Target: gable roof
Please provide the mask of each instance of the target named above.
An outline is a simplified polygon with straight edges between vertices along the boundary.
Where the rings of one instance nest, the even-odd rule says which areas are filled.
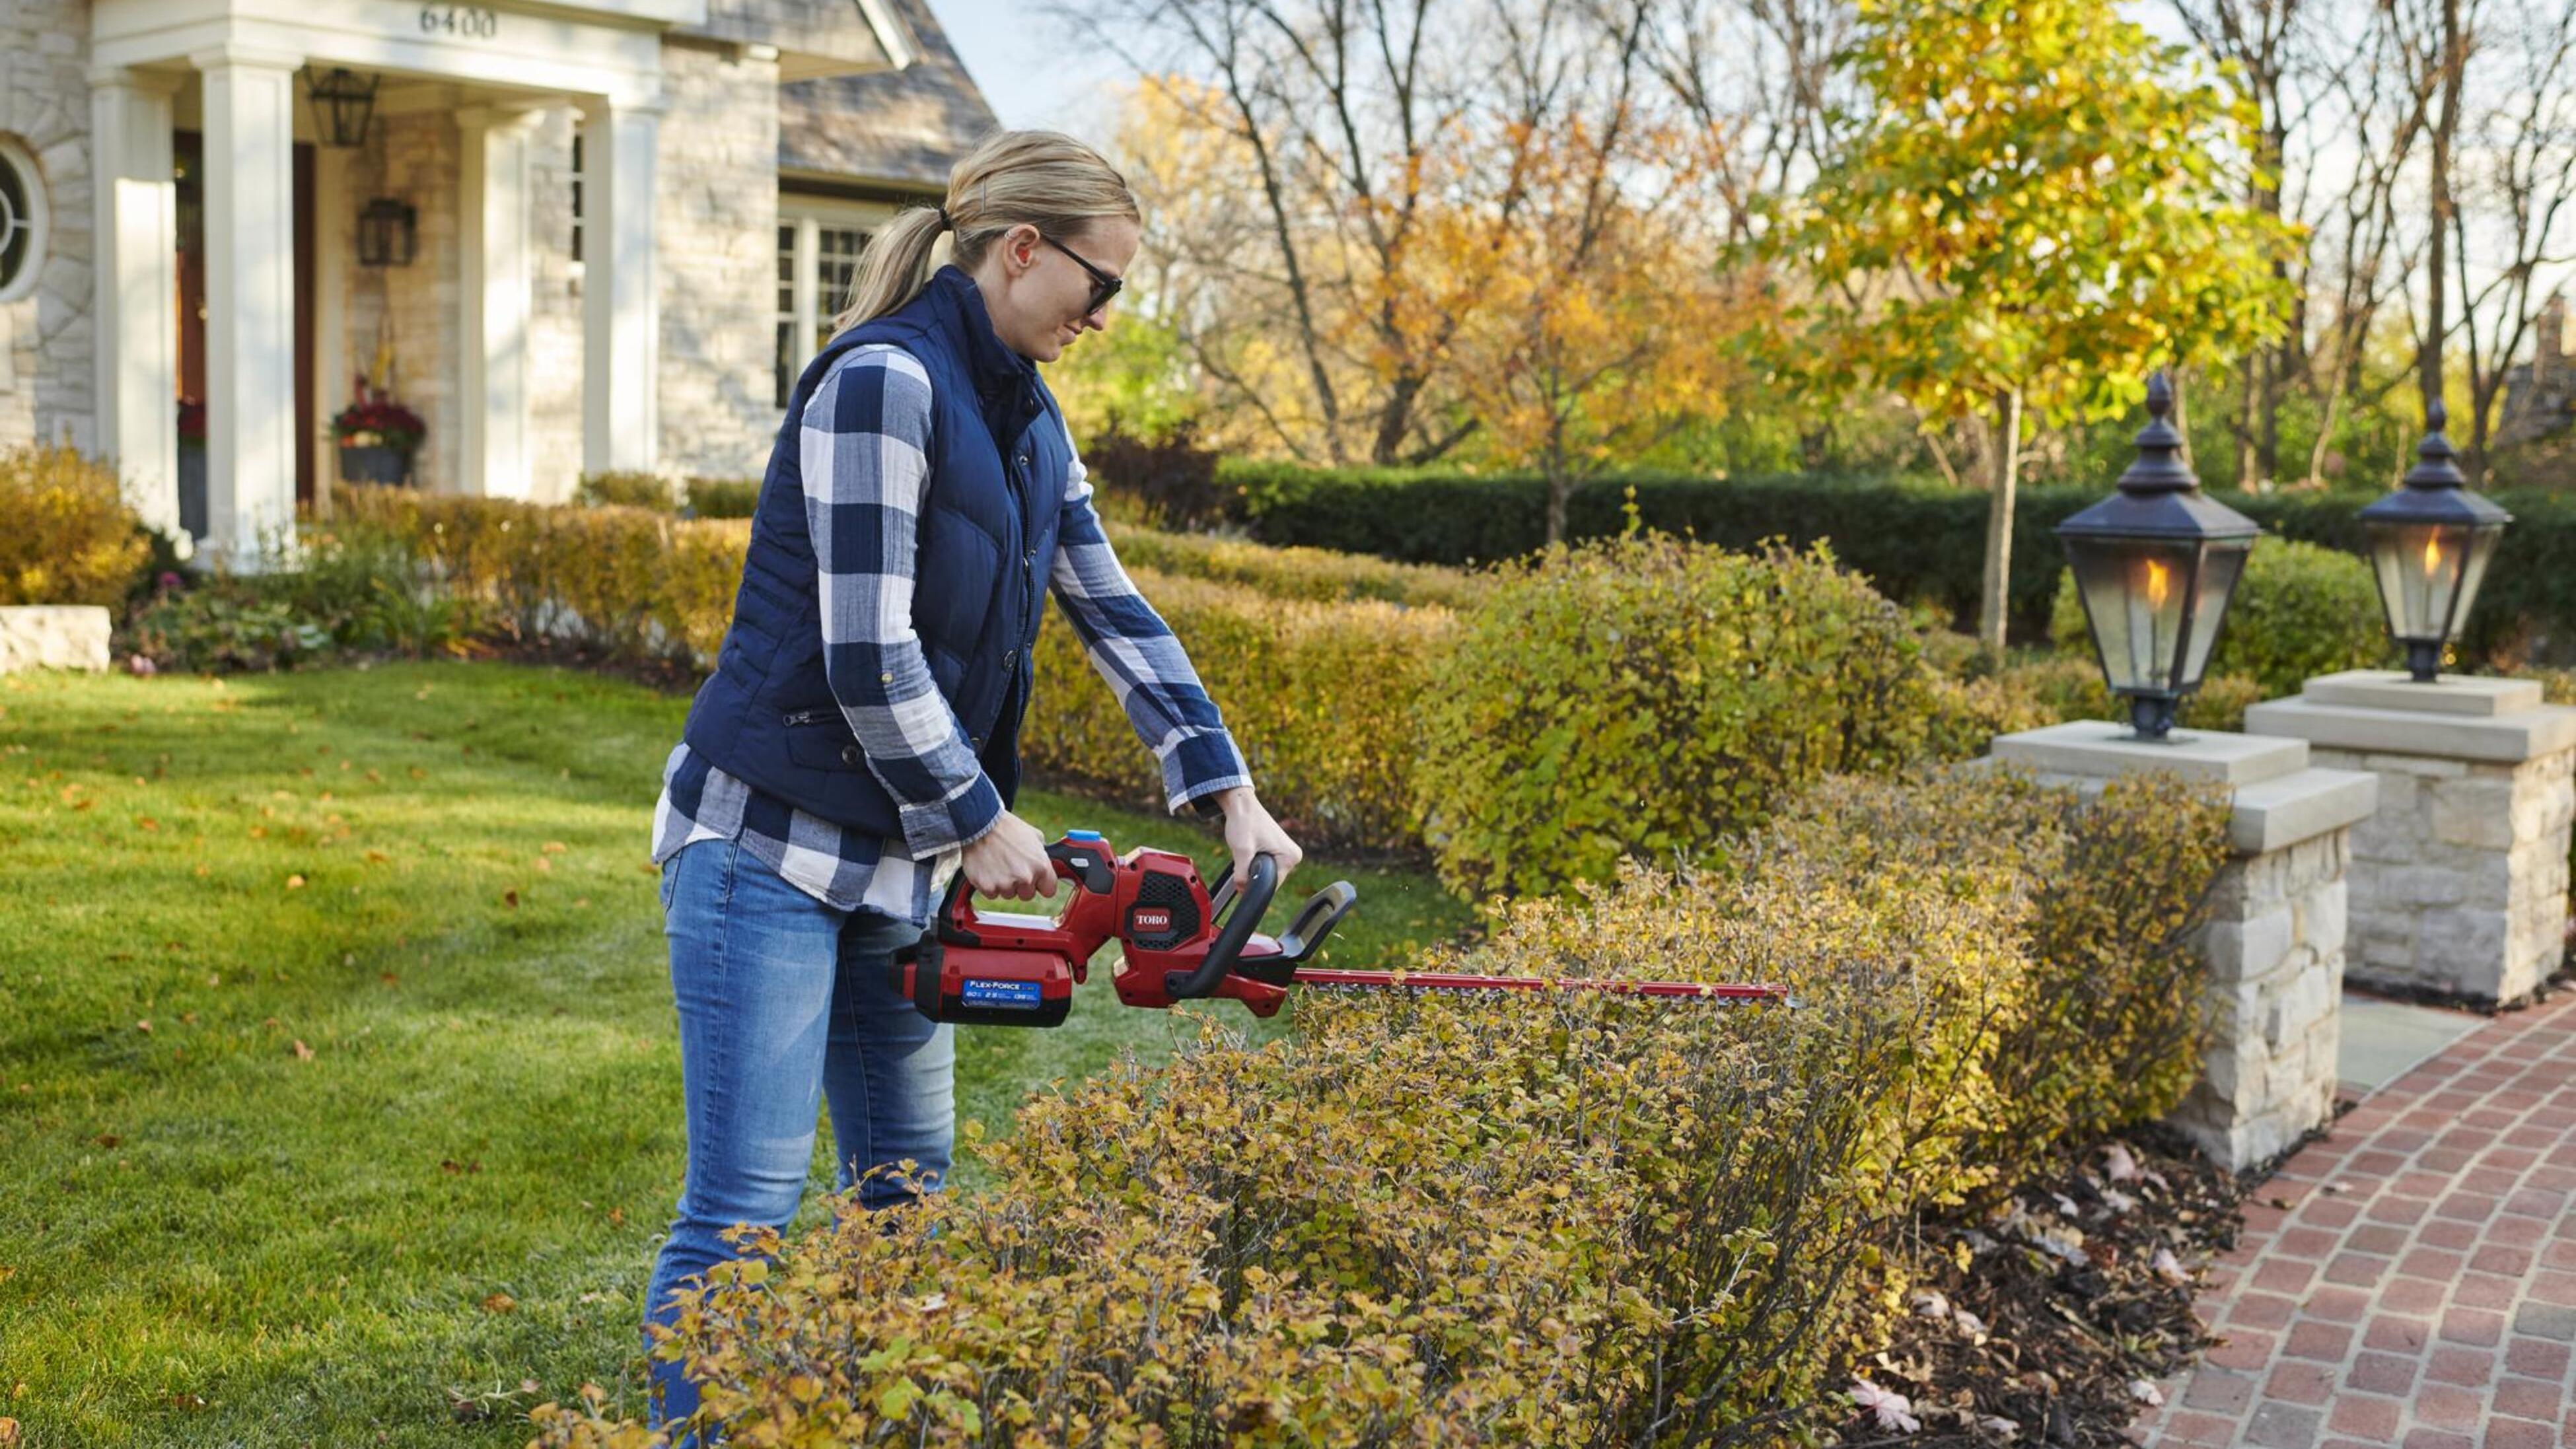
[[[910,29],[918,51],[913,63],[900,69],[781,84],[780,91],[780,171],[853,184],[864,189],[937,194],[944,191],[952,164],[1000,123],[966,70],[925,0],[881,0],[882,5]]]

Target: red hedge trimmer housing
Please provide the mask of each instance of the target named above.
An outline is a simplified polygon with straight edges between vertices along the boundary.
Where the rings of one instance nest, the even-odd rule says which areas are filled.
[[[1212,895],[1189,856],[1145,847],[1118,858],[1100,833],[1075,829],[1046,849],[1059,877],[1072,883],[1073,899],[1060,916],[978,911],[961,871],[946,893],[933,925],[916,944],[897,951],[892,984],[931,1020],[966,1024],[1051,1027],[1062,1023],[1098,949],[1115,937],[1122,946],[1111,981],[1122,1003],[1161,1009],[1183,1000],[1234,999],[1264,1019],[1275,1014],[1293,986],[1444,991],[1594,991],[1721,1005],[1782,999],[1782,988],[1763,985],[1327,969],[1308,964],[1356,902],[1356,890],[1339,880],[1309,898],[1277,938],[1254,931],[1275,896],[1278,870],[1270,856],[1256,856],[1239,900],[1230,873]]]

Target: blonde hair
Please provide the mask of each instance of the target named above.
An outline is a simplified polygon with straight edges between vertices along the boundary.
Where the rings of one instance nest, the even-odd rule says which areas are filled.
[[[873,238],[861,256],[846,307],[833,320],[833,335],[899,309],[921,292],[938,264],[944,239],[948,259],[971,273],[995,240],[1017,224],[1031,224],[1050,236],[1070,236],[1097,220],[1113,218],[1141,221],[1140,205],[1122,174],[1095,150],[1070,136],[1043,130],[1005,130],[990,135],[952,167],[946,197],[940,206],[905,210]]]

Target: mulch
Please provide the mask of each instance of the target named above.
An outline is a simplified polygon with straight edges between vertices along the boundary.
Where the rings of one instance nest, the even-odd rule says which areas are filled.
[[[2233,1246],[2241,1229],[2240,1203],[2261,1172],[2238,1177],[2203,1162],[2178,1136],[2151,1126],[2070,1153],[1995,1211],[1922,1222],[1911,1313],[1894,1326],[1887,1348],[1852,1367],[1854,1379],[1903,1402],[1879,1398],[1835,1424],[1830,1442],[1842,1446],[2061,1446],[2066,1449],[2125,1446],[2122,1430],[2157,1394],[2154,1382],[2192,1361],[2212,1340],[2193,1313],[2194,1283],[2209,1259]]]

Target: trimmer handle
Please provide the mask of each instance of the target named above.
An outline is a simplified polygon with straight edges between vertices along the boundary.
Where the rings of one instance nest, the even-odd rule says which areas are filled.
[[[1249,869],[1247,886],[1239,900],[1234,896],[1234,871],[1229,867],[1210,904],[1212,917],[1223,917],[1219,933],[1197,966],[1190,971],[1167,971],[1164,991],[1173,1000],[1211,997],[1232,970],[1242,950],[1270,906],[1279,883],[1276,859],[1265,853],[1256,855]],[[1225,914],[1229,901],[1232,905],[1231,915]]]

